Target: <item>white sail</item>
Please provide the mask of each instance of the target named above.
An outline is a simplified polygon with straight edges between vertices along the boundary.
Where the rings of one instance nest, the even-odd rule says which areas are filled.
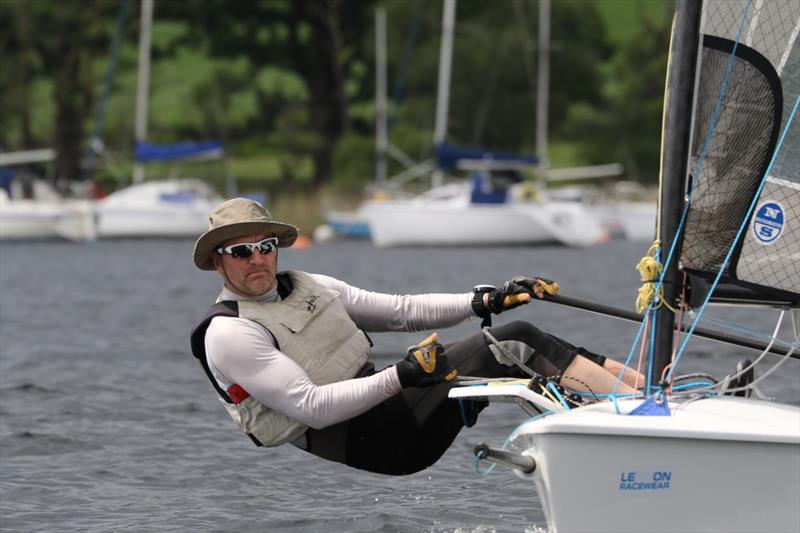
[[[681,259],[682,266],[691,271],[714,274],[723,268],[726,282],[735,284],[743,282],[760,286],[754,292],[768,292],[769,288],[790,293],[789,299],[800,300],[800,129],[793,111],[800,91],[800,7],[795,0],[712,0],[704,2],[701,26],[703,37],[695,111],[691,164],[692,190]],[[741,231],[746,219],[747,231]]]

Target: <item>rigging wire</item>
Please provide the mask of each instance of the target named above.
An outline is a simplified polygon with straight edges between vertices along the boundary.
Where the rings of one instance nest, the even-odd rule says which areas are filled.
[[[748,389],[754,389],[756,385],[784,364],[796,350],[800,349],[800,342],[796,342],[791,344],[787,354],[783,356],[770,368],[756,379],[744,386],[736,387],[725,389],[725,393],[744,391]],[[751,363],[732,375],[727,376],[720,382],[697,392],[716,389],[721,389],[730,382],[740,377],[756,366],[769,352],[773,343],[771,341],[761,354]],[[786,311],[782,311],[773,332],[773,339],[775,341]]]
[[[699,176],[702,171],[709,145],[713,134],[716,130],[722,103],[725,99],[735,56],[737,46],[740,41],[742,32],[752,0],[747,0],[740,21],[737,36],[726,69],[715,105],[704,140],[699,158],[691,175]],[[653,289],[658,294],[662,289],[666,272],[674,257],[676,248],[686,220],[692,197],[692,188],[690,187],[687,193],[684,207],[660,275]],[[655,321],[652,322],[653,334],[651,338],[650,361],[647,379],[647,393],[651,391],[652,364],[654,349],[655,327]],[[635,338],[634,343],[625,364],[627,368],[634,348],[640,337],[645,324],[644,319]],[[619,409],[614,395],[622,379],[620,374],[612,391],[612,399],[616,410],[619,415]],[[647,317],[655,308],[652,301],[645,311]],[[658,260],[661,252],[657,250],[654,255]],[[690,338],[694,328],[687,336],[684,342],[684,347],[686,339]],[[663,185],[663,174],[660,180],[660,189]],[[662,146],[662,160],[663,158],[663,144]]]
[[[714,324],[720,328],[732,331],[737,331],[751,337],[768,342],[772,341],[774,346],[788,349],[792,346],[792,342],[784,339],[776,338],[767,334],[752,329],[743,325],[723,319],[711,317],[703,317],[704,322]]]
[[[769,352],[780,329],[784,316],[785,312],[782,311],[780,314],[772,335],[772,340],[755,360],[744,368],[734,374],[727,376],[722,380],[703,390],[710,390],[716,388],[722,389],[722,388],[735,379],[737,379],[756,366]],[[735,392],[749,388],[749,385],[748,386],[726,389],[726,392]],[[771,370],[767,372],[771,374]],[[763,375],[759,380],[763,378]]]
[[[760,184],[754,195],[747,212],[739,228],[731,246],[701,306],[676,356],[674,364],[666,378],[669,379],[677,364],[685,352],[686,346],[699,321],[708,305],[709,301],[721,278],[723,273],[729,262],[735,248],[735,243],[739,241],[754,209],[765,183],[767,177],[770,173],[794,120],[797,110],[800,105],[800,95],[796,99],[786,125],[776,148],[773,153],[769,164],[763,176]],[[794,350],[794,344],[792,350]]]
[[[94,119],[93,129],[86,146],[81,172],[80,181],[85,182],[90,179],[94,170],[96,155],[103,150],[101,135],[106,114],[106,110],[110,95],[120,47],[129,11],[130,0],[119,0],[119,8],[116,26],[112,41],[110,56],[108,65],[103,80],[102,91]]]

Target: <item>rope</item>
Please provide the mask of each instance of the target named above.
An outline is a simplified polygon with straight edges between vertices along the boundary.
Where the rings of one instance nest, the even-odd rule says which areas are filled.
[[[731,247],[726,255],[697,315],[677,354],[672,368],[666,379],[669,379],[677,364],[685,352],[688,341],[691,337],[710,300],[711,296],[715,290],[726,268],[735,249],[735,245],[741,238],[745,228],[747,226],[764,186],[767,177],[771,171],[796,115],[797,110],[800,105],[800,95],[795,100],[793,107],[779,142],[761,181],[757,191],[755,193],[748,209],[747,215],[744,217]]]
[[[588,384],[581,380],[577,378],[570,376],[565,375],[560,377],[560,381],[562,384],[564,380],[570,380],[578,383],[583,385],[588,391],[588,395],[593,397],[599,400],[601,396],[594,392]],[[575,392],[582,395],[587,395],[577,390]]]
[[[739,378],[757,365],[769,352],[780,329],[786,311],[782,311],[777,322],[773,332],[772,339],[762,352],[753,362],[731,375],[726,376],[723,380],[701,389],[695,392],[701,392],[718,390],[722,389],[730,382]],[[788,352],[771,368],[750,383],[744,386],[724,389],[725,393],[744,391],[748,389],[754,389],[755,385],[771,374],[784,363],[786,359],[790,358],[792,353],[800,348],[800,342],[794,342]]]
[[[541,384],[538,385],[541,389],[543,394],[556,404],[558,404],[559,400],[552,394],[548,388]]]
[[[639,386],[639,377],[641,374],[641,367],[644,360],[645,346],[645,341],[644,339],[640,346],[639,355],[636,371],[636,376],[633,388],[638,390]],[[650,314],[647,314],[644,319],[645,324],[644,329],[646,332],[647,328],[646,324],[650,319]],[[625,369],[623,369],[624,374]]]
[[[640,273],[640,280],[644,283],[638,290],[638,295],[636,301],[636,309],[637,313],[641,314],[646,310],[651,308],[658,308],[663,304],[670,308],[665,302],[663,298],[663,287],[660,283],[657,288],[654,284],[663,272],[663,267],[656,257],[656,254],[662,245],[657,238],[636,266],[636,270]]]
[[[564,399],[555,386],[552,382],[548,382],[547,389],[551,390],[554,395],[558,398],[558,400],[561,404],[566,410],[570,410],[569,406]]]
[[[736,51],[747,16],[751,2],[747,0],[740,21],[739,28],[731,55],[722,81],[717,99],[694,171],[690,175],[698,177],[704,165],[709,144],[717,126],[721,107],[726,95]],[[656,294],[660,294],[666,269],[670,265],[685,224],[692,198],[693,186],[687,189],[685,205],[671,243],[663,269],[653,290]],[[653,372],[653,358],[656,321],[652,321],[653,332],[650,350],[651,354],[647,377],[647,391],[650,391]],[[660,218],[661,206],[661,195],[659,195],[659,217],[657,221],[659,228],[662,222]],[[634,347],[640,336],[645,324],[644,320],[634,342]],[[662,190],[664,177],[661,173],[659,181],[659,191]],[[683,347],[693,333],[694,326],[684,340]],[[663,173],[663,154],[664,150],[663,143],[664,139],[662,135],[662,151],[661,155],[662,163],[661,167]],[[673,360],[672,371],[675,367],[674,363],[680,358],[681,352]],[[647,308],[648,314],[654,307],[651,301]],[[614,403],[618,414],[619,410],[614,399]],[[671,372],[667,379],[671,376]]]

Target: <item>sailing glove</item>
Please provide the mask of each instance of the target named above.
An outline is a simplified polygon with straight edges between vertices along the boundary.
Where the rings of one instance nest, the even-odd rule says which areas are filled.
[[[408,348],[408,355],[395,365],[397,370],[400,383],[403,388],[410,387],[427,387],[451,381],[457,376],[457,371],[448,364],[444,348],[438,341],[438,335],[434,333],[418,344]]]
[[[472,305],[476,315],[482,318],[487,318],[492,314],[499,314],[506,310],[520,306],[530,302],[533,295],[541,299],[545,294],[555,295],[560,288],[557,282],[545,278],[528,276],[515,276],[498,289],[491,286],[476,286],[473,291],[475,294]],[[486,297],[484,302],[484,293]]]

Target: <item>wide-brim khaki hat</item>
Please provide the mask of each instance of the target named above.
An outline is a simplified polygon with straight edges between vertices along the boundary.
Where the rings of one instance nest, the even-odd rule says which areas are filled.
[[[246,235],[262,233],[269,233],[278,238],[278,247],[290,247],[295,241],[298,235],[298,227],[274,220],[268,211],[258,202],[244,198],[235,198],[224,202],[215,208],[209,215],[209,229],[198,238],[195,244],[193,256],[194,264],[201,270],[215,270],[210,254],[220,245],[228,240]]]

